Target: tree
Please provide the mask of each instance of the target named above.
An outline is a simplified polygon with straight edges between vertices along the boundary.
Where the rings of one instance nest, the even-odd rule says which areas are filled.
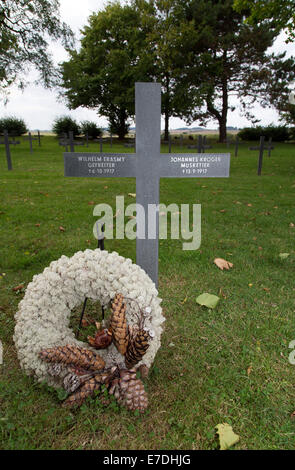
[[[226,130],[228,111],[235,109],[229,105],[229,97],[234,95],[239,99],[241,108],[245,115],[254,122],[258,122],[251,112],[252,104],[259,102],[264,106],[271,105],[275,106],[287,90],[287,86],[294,76],[294,63],[293,59],[284,60],[284,54],[267,54],[267,50],[272,44],[279,32],[273,25],[271,21],[266,20],[257,24],[246,24],[243,19],[247,11],[237,12],[233,10],[233,0],[193,0],[189,1],[179,0],[185,7],[187,21],[194,23],[195,39],[191,42],[198,45],[191,66],[187,68],[186,77],[183,78],[183,85],[195,89],[195,94],[202,99],[203,107],[183,114],[188,121],[199,119],[203,123],[210,118],[216,119],[219,124],[219,140],[223,143],[226,139]],[[206,52],[200,52],[200,43],[205,47]],[[195,52],[192,47],[190,52]]]
[[[172,117],[179,117],[188,112],[193,110],[200,103],[196,94],[190,94],[190,87],[183,87],[183,81],[186,67],[190,65],[189,58],[189,53],[187,56],[187,45],[192,46],[192,42],[194,38],[194,28],[192,24],[185,19],[185,10],[177,0],[152,0],[148,1],[140,0],[133,0],[134,7],[137,8],[141,17],[141,23],[148,24],[146,40],[146,45],[142,53],[148,55],[152,60],[152,66],[149,71],[149,73],[153,80],[161,83],[162,87],[162,111],[165,121],[164,139],[167,140],[169,136],[169,119]],[[193,47],[197,48],[196,43]]]
[[[182,45],[186,23],[182,23],[180,15],[175,12],[175,5],[178,9],[178,3],[174,0],[132,0],[129,5],[122,6],[115,2],[91,17],[89,21],[89,25],[84,28],[80,51],[70,51],[71,60],[62,64],[62,81],[63,93],[70,107],[74,108],[81,106],[98,109],[99,113],[108,117],[111,131],[118,134],[122,138],[128,131],[129,126],[128,119],[134,116],[134,81],[159,81],[162,85],[162,111],[165,116],[165,138],[168,139],[169,125],[169,117],[181,115],[188,107],[193,108],[195,95],[190,97],[182,85],[183,66]],[[189,41],[189,32],[185,36]]]
[[[55,78],[55,70],[51,56],[48,51],[48,37],[56,40],[61,39],[64,45],[68,46],[73,44],[73,34],[70,29],[65,23],[60,21],[59,14],[59,0],[0,0],[0,90],[4,95],[6,90],[12,83],[16,83],[21,87],[25,86],[27,69],[32,65],[37,69],[45,86],[50,86]]]
[[[108,5],[104,10],[92,14],[89,19],[89,23],[82,31],[81,47],[79,51],[69,49],[70,60],[61,64],[61,81],[62,93],[70,108],[74,109],[80,106],[97,109],[98,113],[108,118],[112,132],[118,135],[121,140],[128,131],[128,119],[134,115],[134,82],[147,79],[147,71],[151,65],[151,58],[145,55],[143,59],[140,52],[144,49],[146,33],[145,26],[140,23],[140,16],[137,10],[129,5],[121,6],[117,1]]]
[[[55,118],[54,123],[53,121],[52,131],[59,136],[63,134],[67,134],[68,135],[70,131],[72,131],[74,136],[75,136],[79,135],[81,130],[78,123],[70,116],[65,115]]]
[[[0,133],[3,133],[6,129],[10,135],[19,136],[26,133],[28,130],[27,126],[25,122],[22,118],[20,118],[13,116],[8,116],[10,117],[2,118],[0,120]]]
[[[85,135],[88,134],[88,136],[94,139],[98,137],[102,136],[102,129],[98,127],[98,126],[95,122],[89,121],[85,120],[87,121],[82,121],[80,125],[82,133]]]
[[[271,20],[274,26],[279,30],[286,29],[288,32],[288,39],[290,41],[295,39],[295,9],[294,0],[234,0],[234,10],[239,11],[244,10],[246,7],[248,10],[247,21],[251,23],[265,20],[266,19]]]

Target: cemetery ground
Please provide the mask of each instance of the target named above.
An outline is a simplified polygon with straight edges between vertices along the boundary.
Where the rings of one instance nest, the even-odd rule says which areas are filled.
[[[295,251],[294,247],[295,231],[294,199],[295,193],[295,144],[276,144],[271,158],[264,156],[262,176],[257,176],[258,152],[248,151],[249,143],[241,144],[238,158],[233,157],[233,146],[215,144],[211,152],[232,152],[230,179],[162,179],[160,186],[161,203],[202,203],[202,244],[198,251],[182,251],[182,240],[160,240],[159,255],[159,291],[166,320],[161,346],[145,384],[149,398],[149,407],[144,415],[133,414],[106,397],[90,399],[78,410],[62,409],[63,390],[57,391],[26,376],[19,366],[13,341],[14,315],[28,283],[49,264],[63,255],[71,256],[77,251],[98,246],[91,231],[95,220],[92,214],[95,204],[105,202],[115,207],[115,195],[125,195],[125,203],[135,202],[129,193],[135,193],[135,180],[128,178],[64,178],[63,173],[63,151],[53,137],[44,137],[40,148],[35,144],[31,155],[27,141],[11,149],[13,171],[7,171],[3,145],[0,151],[0,177],[1,191],[0,214],[0,335],[3,345],[3,363],[0,367],[0,449],[219,449],[214,427],[220,423],[229,423],[240,438],[234,449],[293,449],[295,440],[295,366],[289,363],[289,343],[295,339],[294,300]],[[106,240],[106,249],[116,252],[135,261],[135,240]],[[196,297],[205,292],[220,296],[219,306],[212,310],[197,305]],[[235,264],[230,271],[221,271],[213,262],[218,256]],[[92,304],[86,312],[86,320],[100,313],[99,306]],[[91,144],[89,148],[79,147],[78,151],[99,151],[99,144]],[[131,152],[122,145],[113,145],[112,152]],[[72,321],[73,327],[77,327],[80,310]],[[91,326],[83,329],[83,339],[91,330]],[[188,151],[174,146],[173,152]]]

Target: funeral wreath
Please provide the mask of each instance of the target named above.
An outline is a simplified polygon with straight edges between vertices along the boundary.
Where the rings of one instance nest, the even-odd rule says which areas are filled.
[[[147,406],[147,396],[142,382],[137,376],[137,370],[148,371],[161,344],[162,325],[165,320],[160,306],[161,300],[153,282],[142,268],[115,252],[111,253],[97,249],[77,253],[70,258],[63,256],[58,260],[53,262],[40,274],[34,276],[32,281],[28,286],[24,297],[15,316],[16,322],[14,338],[20,364],[28,375],[34,375],[39,382],[45,381],[54,388],[63,387],[69,394],[63,406],[80,406],[86,397],[91,396],[104,385],[120,404],[125,405],[128,409],[143,412]],[[103,324],[96,323],[97,330],[94,337],[88,336],[88,343],[79,341],[70,327],[70,320],[73,309],[82,304],[87,299],[98,300],[104,308],[110,306],[111,314]]]

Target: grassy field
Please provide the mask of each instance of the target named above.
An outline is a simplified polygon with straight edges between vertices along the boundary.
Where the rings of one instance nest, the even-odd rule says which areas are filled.
[[[166,320],[162,343],[149,377],[145,382],[149,397],[149,409],[142,417],[118,407],[112,399],[102,405],[98,398],[90,400],[77,412],[61,408],[63,394],[24,375],[19,366],[13,341],[14,316],[27,284],[52,261],[64,254],[70,256],[79,250],[97,247],[92,233],[94,205],[103,202],[115,205],[115,195],[125,195],[127,203],[135,201],[127,193],[135,193],[135,179],[63,178],[63,150],[53,137],[44,137],[41,149],[34,143],[34,154],[30,154],[28,141],[12,148],[13,171],[7,172],[3,145],[0,149],[0,319],[0,337],[3,343],[4,361],[0,368],[0,449],[218,449],[214,428],[219,423],[229,423],[241,439],[234,449],[293,449],[295,442],[295,366],[289,363],[289,343],[295,339],[294,305],[295,289],[295,217],[294,208],[295,186],[295,145],[277,144],[271,158],[265,157],[261,177],[257,177],[257,152],[250,152],[244,143],[237,158],[232,157],[230,179],[161,179],[161,203],[202,203],[202,244],[199,250],[191,252],[182,251],[182,240],[160,240],[159,265],[159,291]],[[128,240],[106,240],[106,248],[135,260],[135,243]],[[210,310],[196,304],[196,297],[205,291],[222,297],[216,309]],[[223,272],[212,263],[217,256],[234,263],[233,270]],[[228,151],[225,145],[214,145],[214,152]],[[131,151],[116,144],[111,151]],[[280,253],[290,253],[286,259],[280,259]],[[99,151],[98,143],[88,150]],[[23,289],[13,290],[23,284]]]

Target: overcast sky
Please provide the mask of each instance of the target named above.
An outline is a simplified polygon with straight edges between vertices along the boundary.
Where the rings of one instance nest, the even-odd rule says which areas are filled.
[[[50,130],[51,129],[54,118],[63,114],[69,114],[78,121],[85,120],[92,120],[98,123],[100,126],[107,127],[107,120],[97,115],[95,111],[88,110],[83,108],[69,111],[65,105],[57,100],[57,92],[53,90],[45,90],[42,86],[30,85],[23,92],[13,87],[10,92],[9,102],[0,112],[0,117],[11,115],[15,115],[23,118],[30,129]],[[92,12],[104,8],[109,2],[105,0],[60,0],[61,8],[61,16],[64,21],[71,26],[78,40],[80,36],[79,30],[87,23],[87,19]],[[278,113],[273,109],[264,109],[257,105],[255,109],[255,115],[261,120],[261,124],[265,125],[278,122]],[[278,52],[287,51],[287,56],[295,55],[295,43],[291,44],[285,44],[283,33],[276,41],[272,50]],[[243,127],[251,124],[245,118],[240,116],[238,110],[228,114],[228,126],[232,126]],[[67,55],[62,46],[57,43],[51,43],[50,48],[56,63],[67,60]],[[170,121],[170,127],[173,129],[185,126],[185,123],[181,120],[173,117]],[[207,125],[207,128],[217,128],[217,123],[213,121]],[[36,76],[33,70],[29,77],[33,82]],[[191,127],[199,126],[198,122],[194,122]],[[164,127],[163,121],[161,126]]]

